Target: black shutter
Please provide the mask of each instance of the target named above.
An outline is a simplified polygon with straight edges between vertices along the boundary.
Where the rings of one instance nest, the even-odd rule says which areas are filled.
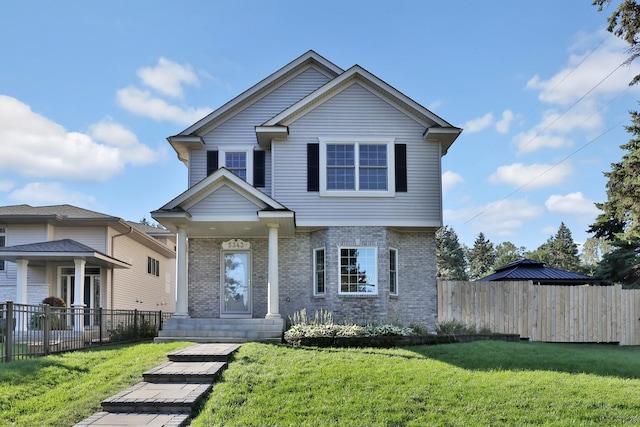
[[[265,151],[253,151],[253,185],[256,187],[265,187]]]
[[[307,144],[307,191],[312,192],[319,191],[320,171],[319,144],[315,143]]]
[[[407,192],[407,176],[406,153],[406,144],[395,144],[395,192]]]
[[[212,151],[207,151],[207,176],[211,175],[214,172],[218,169],[218,151],[216,150],[210,150]]]

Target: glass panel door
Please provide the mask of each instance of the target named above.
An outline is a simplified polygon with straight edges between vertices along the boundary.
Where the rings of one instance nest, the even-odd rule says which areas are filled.
[[[250,253],[246,251],[236,252],[224,251],[223,255],[221,276],[223,280],[221,284],[221,314],[241,316],[251,316],[251,308]]]

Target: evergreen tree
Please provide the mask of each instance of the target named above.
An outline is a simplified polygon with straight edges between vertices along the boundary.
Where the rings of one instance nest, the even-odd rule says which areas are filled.
[[[547,241],[534,251],[526,255],[530,258],[541,262],[550,267],[570,271],[577,271],[581,270],[580,259],[578,256],[578,249],[577,245],[573,240],[571,232],[567,226],[562,222],[556,234],[550,237]]]
[[[469,279],[474,280],[486,276],[491,270],[495,262],[496,254],[493,244],[485,237],[481,231],[475,240],[473,248],[468,251],[467,256],[469,271]]]
[[[620,146],[625,152],[621,161],[611,165],[611,171],[604,174],[608,179],[606,186],[607,202],[595,204],[602,212],[591,226],[588,231],[594,233],[596,238],[602,238],[611,243],[613,250],[604,256],[596,273],[605,283],[621,283],[626,287],[636,286],[640,281],[640,258],[637,254],[640,250],[640,116],[638,112],[632,111],[630,115],[632,124],[626,127],[627,132],[633,135],[629,142]]]
[[[439,229],[436,233],[436,244],[437,276],[439,280],[469,280],[466,271],[466,262],[463,247],[460,245],[458,237],[454,230],[448,226]]]

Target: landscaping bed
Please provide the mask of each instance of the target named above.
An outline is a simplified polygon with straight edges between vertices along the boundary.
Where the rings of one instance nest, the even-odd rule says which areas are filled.
[[[462,343],[485,340],[494,340],[516,342],[520,340],[520,335],[516,334],[492,334],[437,335],[433,334],[416,336],[395,336],[345,337],[334,336],[332,337],[289,337],[285,336],[285,342],[290,345],[295,346],[334,347],[344,348],[349,347],[370,347],[387,348],[420,345],[432,345],[439,344]]]

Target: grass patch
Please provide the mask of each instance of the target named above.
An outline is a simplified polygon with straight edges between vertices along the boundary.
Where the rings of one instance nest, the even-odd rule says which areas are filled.
[[[470,343],[386,349],[298,348],[251,343],[242,346],[192,426],[370,426],[553,425],[597,426],[608,425],[640,425],[640,348],[599,345],[583,345],[488,341]]]
[[[0,426],[70,426],[100,410],[100,402],[106,398],[115,394],[142,380],[142,372],[167,361],[167,353],[193,344],[187,343],[153,344],[140,344],[104,347],[0,364]]]

